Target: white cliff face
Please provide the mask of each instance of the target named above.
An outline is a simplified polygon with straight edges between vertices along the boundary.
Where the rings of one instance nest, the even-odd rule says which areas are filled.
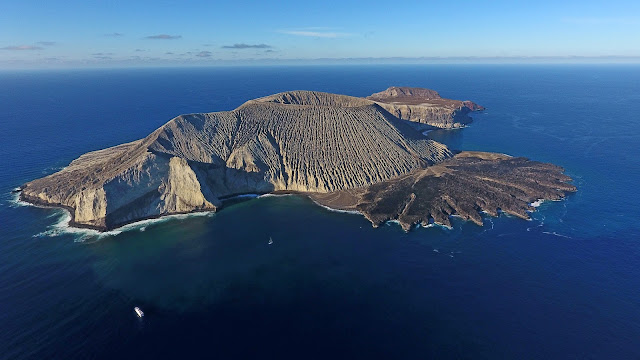
[[[214,208],[213,204],[206,199],[202,193],[200,184],[194,172],[184,158],[172,157],[169,161],[169,169],[167,178],[161,187],[162,193],[160,196],[160,203],[159,212],[166,213],[188,212],[197,209],[207,209]]]
[[[106,215],[107,206],[105,190],[102,187],[97,189],[89,189],[80,191],[75,198],[75,207],[74,218],[76,222],[99,225]]]
[[[324,93],[299,91],[274,95],[248,102],[234,111],[185,115],[175,118],[142,140],[86,154],[75,160],[65,170],[25,184],[21,195],[24,200],[36,203],[63,206],[72,209],[75,224],[107,229],[143,218],[202,210],[214,210],[221,205],[220,198],[241,193],[263,193],[281,190],[323,193],[361,187],[393,178],[451,157],[451,152],[443,145],[425,138],[407,124],[371,100]]]

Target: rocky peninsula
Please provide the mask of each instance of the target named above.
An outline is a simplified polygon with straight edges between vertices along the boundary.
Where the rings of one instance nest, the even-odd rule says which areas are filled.
[[[525,218],[532,208],[529,203],[538,199],[558,199],[574,189],[560,167],[497,154],[453,151],[421,134],[410,124],[417,123],[440,128],[456,128],[470,122],[469,112],[484,109],[473,102],[444,99],[433,90],[401,87],[393,87],[365,98],[310,91],[290,91],[251,100],[232,111],[179,115],[143,139],[82,155],[63,170],[43,178],[31,181],[21,187],[20,199],[34,204],[67,208],[72,216],[71,225],[106,231],[138,220],[172,214],[219,210],[228,196],[249,193],[294,192],[308,195],[318,203],[336,208],[359,211],[375,225],[387,220],[398,220],[406,230],[413,224],[433,222],[449,225],[449,215],[459,215],[481,225],[480,210],[495,216],[499,210]]]

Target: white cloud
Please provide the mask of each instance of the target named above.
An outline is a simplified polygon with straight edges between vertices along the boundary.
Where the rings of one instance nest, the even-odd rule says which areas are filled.
[[[307,28],[303,30],[280,30],[277,32],[284,34],[299,36],[309,37],[324,38],[338,38],[351,36],[354,34],[337,32],[325,31],[314,31],[310,29],[318,29],[316,28]]]
[[[8,46],[1,48],[0,49],[5,50],[19,51],[30,50],[42,50],[43,48],[39,46],[25,45],[17,45],[15,46]]]
[[[171,40],[183,38],[182,37],[181,35],[173,35],[163,34],[159,34],[157,35],[153,35],[145,37],[147,39],[152,39],[167,40]]]

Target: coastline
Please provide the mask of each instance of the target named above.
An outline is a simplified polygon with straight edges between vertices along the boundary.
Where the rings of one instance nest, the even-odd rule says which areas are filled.
[[[24,203],[24,206],[33,206],[41,208],[64,210],[69,216],[69,220],[66,225],[72,228],[96,231],[101,234],[106,233],[139,223],[171,217],[198,214],[202,214],[204,215],[216,213],[216,211],[210,210],[197,210],[185,212],[178,212],[167,214],[163,214],[146,217],[119,224],[113,227],[102,227],[78,223],[74,219],[74,209],[70,207],[60,204],[56,204],[46,203],[38,199],[30,199],[31,197],[20,192],[19,201]]]
[[[52,204],[31,196],[25,195],[21,188],[16,188],[10,192],[18,195],[17,202],[22,202],[24,205],[65,210],[69,217],[66,225],[71,228],[95,231],[99,234],[103,234],[148,221],[187,215],[202,214],[213,214],[224,209],[229,202],[246,199],[248,200],[272,196],[289,196],[294,195],[307,197],[316,205],[332,212],[359,215],[370,221],[373,227],[377,228],[383,224],[398,223],[406,233],[415,225],[426,228],[436,226],[451,230],[451,224],[443,221],[451,217],[457,217],[474,223],[479,226],[483,226],[483,221],[466,216],[455,211],[445,216],[442,222],[431,217],[428,223],[420,221],[409,224],[405,224],[396,217],[389,217],[385,219],[372,217],[368,214],[357,209],[359,200],[366,189],[360,188],[330,193],[313,193],[290,190],[279,190],[267,193],[252,193],[234,194],[220,198],[222,206],[215,210],[197,210],[154,215],[118,224],[112,227],[88,225],[76,222],[74,218],[74,208],[60,204]],[[464,157],[475,156],[493,159],[509,159],[513,156],[497,153],[471,152],[462,152],[456,156]],[[521,214],[516,211],[500,210],[493,214],[484,210],[479,212],[480,215],[488,215],[492,217],[498,217],[502,214],[525,220],[532,220],[525,213]],[[528,203],[530,209],[526,209],[527,213],[535,212],[544,201],[551,200],[559,201],[565,199],[566,195],[558,199],[549,199],[539,198]]]
[[[46,209],[62,210],[67,214],[68,219],[64,225],[70,228],[82,230],[96,231],[96,235],[105,234],[112,232],[116,232],[130,226],[137,226],[150,221],[190,215],[205,215],[214,214],[226,208],[225,203],[235,200],[245,199],[249,200],[258,198],[269,197],[291,196],[294,195],[306,197],[310,199],[317,205],[330,211],[363,215],[363,214],[357,211],[350,211],[331,208],[317,202],[307,193],[296,191],[286,190],[282,190],[266,193],[253,193],[237,194],[224,197],[220,199],[223,204],[218,210],[197,210],[185,212],[178,212],[151,216],[138,219],[123,223],[113,227],[101,227],[74,222],[74,208],[59,204],[53,204],[45,202],[37,198],[31,197],[23,193],[21,188],[15,188],[10,194],[18,194],[14,202],[22,206],[31,206]]]

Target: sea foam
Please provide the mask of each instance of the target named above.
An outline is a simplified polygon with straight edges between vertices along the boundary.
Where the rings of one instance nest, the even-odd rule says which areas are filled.
[[[104,238],[116,236],[124,232],[137,231],[145,232],[150,225],[152,225],[172,220],[180,220],[192,217],[213,216],[214,212],[208,211],[183,214],[164,215],[163,217],[142,220],[127,224],[115,229],[103,232],[94,229],[80,228],[74,227],[69,225],[71,219],[71,215],[67,209],[52,209],[59,214],[58,222],[48,226],[46,230],[35,235],[32,237],[55,237],[65,235],[72,235],[77,237],[73,240],[79,242],[92,241],[96,241]]]
[[[560,237],[571,239],[572,239],[572,237],[565,235],[560,234],[555,232],[556,231],[552,232],[543,231],[542,233],[555,236]]]
[[[282,197],[296,195],[294,194],[288,194],[290,193],[284,194],[280,194],[266,193],[268,194],[263,194],[258,196],[258,198],[276,197]]]
[[[15,208],[25,206],[36,206],[34,205],[24,201],[20,200],[20,188],[16,188],[12,191],[11,195],[11,199],[8,200],[9,206],[13,208]]]
[[[345,210],[332,208],[318,203],[317,202],[313,202],[315,203],[319,206],[329,211],[339,213],[351,214],[358,215],[362,215],[359,211],[353,210]]]
[[[537,207],[536,208],[540,206],[544,201],[544,199],[539,199],[529,204],[533,207]]]

